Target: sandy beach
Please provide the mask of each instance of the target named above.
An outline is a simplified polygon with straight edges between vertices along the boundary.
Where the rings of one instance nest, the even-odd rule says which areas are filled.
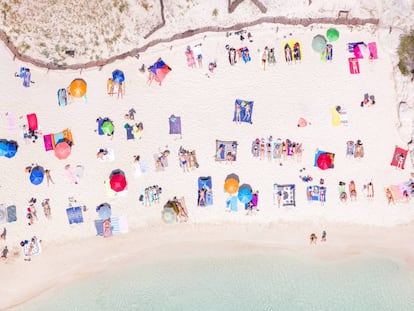
[[[410,150],[412,116],[409,109],[402,115],[398,102],[413,100],[412,86],[395,72],[395,50],[400,29],[389,31],[390,16],[385,16],[378,25],[357,26],[335,25],[341,36],[333,44],[333,61],[322,61],[312,47],[313,36],[325,33],[332,25],[299,26],[264,24],[245,29],[253,38],[241,40],[237,33],[208,32],[172,42],[153,46],[138,58],[127,58],[102,67],[83,70],[47,70],[17,60],[4,45],[0,50],[3,99],[0,108],[0,139],[15,140],[19,145],[17,153],[13,158],[0,157],[3,178],[0,184],[0,202],[5,206],[16,205],[17,221],[0,223],[7,229],[7,240],[0,240],[0,249],[7,245],[10,251],[6,261],[0,261],[0,274],[6,282],[0,282],[1,310],[27,301],[43,292],[109,268],[112,263],[141,262],[165,256],[211,256],[219,250],[229,252],[252,248],[287,249],[303,255],[330,260],[367,253],[390,258],[413,269],[414,252],[407,247],[412,242],[414,216],[413,199],[400,199],[389,205],[385,192],[387,187],[408,182],[412,177],[412,159],[406,158],[404,170],[391,165],[395,146]],[[303,158],[291,157],[280,161],[252,156],[252,142],[256,139],[268,140],[269,136],[303,144]],[[240,201],[237,211],[230,212],[226,205],[229,195],[223,187],[228,174],[237,174],[241,184],[248,184],[259,193],[258,211],[249,216]],[[99,217],[95,208],[105,202],[110,203],[113,217],[126,216],[129,231],[106,238],[97,235],[94,222]],[[68,159],[59,160],[52,151],[45,151],[43,135],[62,131],[67,128],[71,130],[74,139]],[[377,43],[378,59],[359,59],[360,74],[350,74],[348,60],[351,56],[347,43],[360,41]],[[185,197],[189,218],[186,223],[165,224],[160,217],[164,203],[175,197]],[[64,108],[58,105],[57,90],[68,87],[76,77],[87,82],[87,97],[74,99]],[[161,85],[147,83],[148,73],[141,73],[138,68],[151,66],[160,56],[171,69]],[[123,169],[128,184],[127,190],[114,196],[109,195],[104,183],[114,169]],[[237,160],[230,163],[213,159],[217,149],[216,140],[237,141]],[[205,207],[197,206],[198,178],[210,176],[212,181],[213,204]],[[295,185],[295,206],[276,206],[274,184]],[[125,73],[125,94],[121,97],[107,95],[107,80],[117,68]],[[233,122],[236,99],[254,102],[251,124]],[[25,168],[37,164],[50,170],[54,183],[33,185]],[[34,236],[41,240],[42,252],[25,262],[19,242]],[[124,117],[132,107],[136,110],[135,122],[143,122],[141,139],[127,140],[125,124],[132,122]],[[39,126],[39,140],[24,140],[22,128],[27,122],[26,114],[36,113]],[[180,147],[196,151],[199,167],[183,172],[179,156]],[[161,187],[160,203],[145,207],[138,197],[152,184]],[[234,66],[229,64],[227,47],[248,47],[252,61],[245,63],[240,59]],[[302,61],[289,63],[284,60],[284,44],[290,41],[301,43]],[[185,54],[187,47],[193,48],[201,43],[203,68],[189,68]],[[323,171],[314,165],[317,149],[335,154],[334,167]],[[86,206],[82,223],[69,225],[66,211],[73,196],[75,206]],[[320,185],[321,178],[326,189],[326,202],[308,201],[307,186]],[[344,182],[347,188],[352,180],[356,184],[357,197],[355,201],[339,199],[338,184]],[[113,138],[98,134],[98,117],[110,117],[115,127]],[[346,156],[346,142],[358,140],[364,144],[364,156],[360,158]],[[261,67],[261,56],[265,47],[274,48],[277,64]],[[14,74],[22,67],[29,67],[33,82],[27,89]],[[167,148],[170,152],[167,168],[157,171],[154,156]],[[181,117],[182,135],[169,135],[169,119],[172,115]],[[30,198],[36,198],[37,220],[30,226],[26,217]],[[334,127],[332,112],[339,105],[347,114],[346,122]],[[314,232],[319,237],[324,229],[329,233],[327,243],[309,245],[309,235]],[[65,169],[68,164],[72,167],[81,166],[84,172],[74,182]],[[101,161],[95,156],[100,148],[113,150],[113,159]],[[147,170],[138,177],[132,160],[137,154]],[[365,93],[375,95],[376,104],[364,107],[360,105]],[[47,198],[50,203],[52,218],[45,217],[40,203]],[[247,8],[246,3],[240,11],[221,24],[228,27]],[[362,186],[373,182],[375,195],[369,199]],[[177,18],[167,14],[166,33],[175,33],[170,27]],[[300,117],[311,123],[304,127],[297,127]],[[207,69],[210,62],[218,64],[213,73]],[[310,175],[313,181],[305,182],[298,176]]]

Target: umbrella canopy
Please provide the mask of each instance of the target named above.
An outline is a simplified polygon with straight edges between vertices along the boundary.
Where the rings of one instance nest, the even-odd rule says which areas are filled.
[[[102,220],[106,220],[110,218],[111,216],[111,206],[107,203],[102,203],[96,208],[96,212],[98,213],[100,219]]]
[[[331,42],[333,42],[339,39],[339,33],[337,29],[333,28],[329,28],[326,33],[326,35],[327,39]]]
[[[116,192],[120,192],[126,189],[127,183],[126,179],[125,174],[123,171],[118,169],[119,170],[114,170],[110,175],[110,188]]]
[[[236,182],[240,182],[239,177],[237,174],[233,173],[228,175],[227,174],[226,180],[232,178],[236,180],[238,181]]]
[[[326,45],[327,43],[326,38],[322,35],[317,35],[313,38],[312,43],[312,47],[315,52],[320,53],[326,49]]]
[[[80,98],[84,96],[86,94],[87,86],[86,82],[82,79],[76,79],[72,81],[69,87],[69,91],[71,96],[76,98]]]
[[[1,140],[0,143],[0,156],[4,156],[8,158],[10,158],[14,157],[17,152],[17,150],[18,146],[16,142],[12,141]]]
[[[8,142],[5,140],[1,140],[0,143],[0,156],[4,156],[8,151]]]
[[[124,73],[120,70],[117,69],[113,71],[112,74],[113,81],[117,82],[118,83],[122,83],[125,79]]]
[[[163,222],[169,224],[177,222],[177,216],[173,208],[164,208],[161,213],[161,215]]]
[[[239,182],[237,179],[233,178],[227,178],[224,184],[224,188],[226,192],[230,194],[234,194],[238,192],[239,186]]]
[[[252,190],[251,186],[247,184],[244,184],[240,186],[238,192],[238,199],[243,203],[247,203],[251,201],[252,199]]]
[[[65,141],[62,141],[57,144],[54,149],[54,153],[57,158],[61,160],[64,159],[68,158],[68,157],[71,153],[71,148],[69,144]]]
[[[331,155],[327,153],[323,153],[319,155],[317,159],[317,165],[320,169],[325,170],[331,168],[333,163]]]
[[[42,167],[38,166],[37,166],[31,169],[30,176],[29,178],[31,183],[35,185],[38,185],[42,183],[44,178],[44,170]]]
[[[114,131],[114,126],[112,122],[112,121],[107,120],[109,121],[106,121],[102,124],[101,128],[102,132],[106,135],[112,135]]]

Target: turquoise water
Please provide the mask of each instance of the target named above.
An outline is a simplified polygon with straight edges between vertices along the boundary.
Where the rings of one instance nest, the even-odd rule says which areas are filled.
[[[359,257],[338,261],[307,260],[289,253],[256,253],[247,255],[221,256],[217,258],[202,258],[146,264],[133,264],[116,271],[105,273],[79,281],[65,288],[45,294],[16,309],[28,311],[75,310],[178,310],[182,311],[191,310],[304,310],[308,311],[365,310],[385,311],[396,310],[414,310],[414,276],[395,262],[386,259]]]

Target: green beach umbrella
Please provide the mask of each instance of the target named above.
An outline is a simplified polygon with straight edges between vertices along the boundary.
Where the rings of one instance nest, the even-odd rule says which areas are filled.
[[[114,131],[114,126],[112,122],[110,121],[106,121],[102,124],[101,128],[102,132],[106,135],[111,135]]]
[[[325,50],[327,42],[324,36],[322,35],[317,35],[313,38],[312,43],[312,47],[315,52],[320,53]]]
[[[326,35],[327,39],[331,42],[333,42],[339,39],[339,34],[338,30],[334,28],[331,28],[327,30]]]

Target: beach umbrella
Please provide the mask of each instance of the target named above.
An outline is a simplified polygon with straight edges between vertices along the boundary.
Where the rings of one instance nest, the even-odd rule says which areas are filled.
[[[339,33],[337,29],[333,28],[329,28],[326,33],[326,35],[327,39],[331,42],[333,42],[339,39]]]
[[[232,178],[237,180],[237,182],[240,182],[239,177],[237,174],[233,173],[228,175],[227,174],[226,180],[229,179],[231,179]]]
[[[161,213],[161,215],[163,222],[169,224],[174,223],[177,221],[177,217],[176,213],[173,208],[169,207],[164,207]]]
[[[104,122],[103,123],[101,127],[102,132],[107,135],[112,135],[114,131],[114,126],[112,122],[108,120]]]
[[[86,94],[87,86],[86,82],[82,79],[76,79],[72,81],[69,87],[69,92],[72,97],[79,98],[83,97]]]
[[[64,159],[68,158],[68,157],[71,153],[71,148],[69,144],[65,141],[62,141],[57,144],[54,149],[54,153],[57,158],[61,160]]]
[[[110,175],[110,188],[116,192],[120,192],[126,189],[127,185],[125,174],[123,171],[118,169],[119,170],[114,170]]]
[[[0,156],[5,156],[5,155],[8,151],[8,142],[5,140],[1,140],[0,143]]]
[[[242,184],[239,188],[238,193],[238,198],[240,201],[241,202],[246,204],[252,200],[252,189],[250,185],[246,184]]]
[[[325,170],[331,168],[333,163],[331,155],[327,153],[323,153],[319,155],[317,159],[317,165],[320,169]]]
[[[237,179],[233,178],[227,178],[224,184],[224,188],[226,192],[230,194],[234,194],[238,192],[239,186],[239,182]]]
[[[111,206],[107,203],[102,203],[96,208],[96,212],[98,213],[100,219],[102,220],[106,220],[110,218],[111,216]]]
[[[326,38],[322,35],[317,35],[313,38],[312,43],[312,47],[315,52],[320,53],[326,49],[326,45],[327,43]]]
[[[34,167],[33,167],[30,173],[30,178],[29,176],[30,182],[34,185],[38,185],[42,183],[44,178],[44,170],[42,167],[38,166]]]
[[[125,79],[124,73],[120,70],[117,69],[113,71],[112,74],[113,81],[117,82],[118,83],[122,83]]]
[[[307,120],[305,118],[301,117],[300,119],[299,117],[298,124],[297,126],[300,127],[305,127],[309,124]]]
[[[7,144],[7,150],[5,154],[4,155],[5,157],[10,158],[14,157],[17,152],[17,147],[18,147],[17,143],[9,141]]]

